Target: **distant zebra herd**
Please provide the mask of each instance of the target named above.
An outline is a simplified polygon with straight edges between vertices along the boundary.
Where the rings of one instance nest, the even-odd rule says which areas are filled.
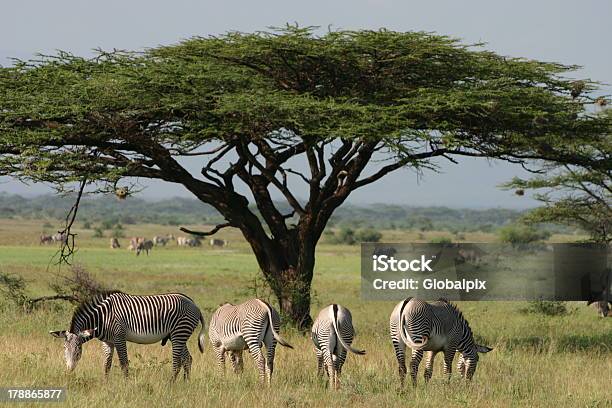
[[[203,245],[199,237],[188,237],[182,236],[176,237],[171,234],[164,236],[154,236],[152,240],[147,239],[143,237],[132,237],[129,242],[127,249],[131,251],[135,251],[137,256],[138,255],[143,252],[147,254],[156,246],[161,246],[165,247],[170,241],[176,241],[177,245],[183,247],[200,247]],[[214,238],[209,241],[211,247],[216,248],[227,247],[230,241]],[[110,249],[119,249],[121,246],[117,238],[110,238]]]
[[[68,236],[64,233],[58,232],[58,233],[51,235],[45,234],[41,234],[39,243],[42,245],[44,244],[57,243],[65,242]]]
[[[109,374],[115,348],[124,376],[128,376],[127,342],[149,344],[160,342],[163,347],[169,340],[172,345],[172,377],[174,381],[182,369],[185,380],[189,377],[192,361],[186,342],[198,325],[202,325],[197,342],[200,353],[204,350],[205,321],[202,313],[190,297],[176,293],[146,296],[136,296],[114,291],[99,294],[79,306],[73,314],[69,329],[49,333],[64,340],[64,357],[69,372],[75,368],[81,356],[82,344],[94,338],[102,340],[105,357],[104,373]],[[416,386],[418,368],[423,355],[427,353],[424,377],[426,382],[431,378],[434,358],[439,351],[444,354],[444,375],[450,380],[453,358],[459,352],[458,371],[464,379],[471,380],[476,370],[479,354],[491,351],[490,347],[477,344],[467,321],[457,307],[444,299],[434,302],[427,302],[413,298],[407,298],[396,305],[390,316],[390,337],[398,364],[400,383],[403,387],[406,372],[406,347],[411,348],[410,371],[413,386]],[[225,360],[228,353],[233,371],[237,374],[243,371],[243,351],[248,351],[255,363],[261,381],[270,385],[274,367],[276,343],[288,348],[293,348],[280,334],[280,315],[270,304],[260,299],[251,299],[239,305],[224,303],[213,313],[209,328],[209,340],[213,347],[221,374],[225,372]],[[333,304],[321,310],[311,329],[311,336],[317,360],[317,372],[319,376],[327,375],[329,388],[335,390],[340,387],[340,378],[348,351],[361,356],[366,351],[352,347],[355,334],[351,311],[338,304]],[[261,351],[265,345],[265,354]]]

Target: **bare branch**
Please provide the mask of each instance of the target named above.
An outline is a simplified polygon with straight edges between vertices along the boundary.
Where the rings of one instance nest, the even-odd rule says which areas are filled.
[[[203,232],[191,230],[183,227],[178,228],[183,232],[193,235],[199,236],[201,237],[213,235],[223,228],[230,227],[232,226],[232,224],[228,222],[229,223],[220,224],[211,230],[207,232]]]

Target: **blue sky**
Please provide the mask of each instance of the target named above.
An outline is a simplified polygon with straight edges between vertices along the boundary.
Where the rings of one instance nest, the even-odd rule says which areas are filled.
[[[612,36],[612,2],[595,0],[571,1],[564,0],[514,1],[473,0],[423,1],[365,0],[318,1],[233,1],[213,2],[197,0],[177,0],[173,1],[143,0],[93,2],[82,0],[22,0],[18,2],[4,2],[0,16],[0,64],[8,66],[10,57],[27,58],[38,52],[51,53],[59,49],[86,56],[95,48],[139,49],[173,43],[190,36],[216,34],[231,30],[254,31],[291,22],[341,29],[374,29],[382,27],[400,31],[418,30],[435,32],[460,38],[468,43],[487,42],[486,47],[501,54],[580,65],[584,68],[574,76],[589,78],[608,84],[612,83],[612,55],[610,51]],[[459,165],[441,163],[441,174],[427,173],[420,179],[410,170],[400,171],[354,194],[349,202],[360,204],[381,202],[411,205],[444,205],[454,207],[497,207],[522,208],[534,205],[534,200],[497,189],[499,184],[517,175],[525,175],[518,166],[473,159],[462,159]],[[40,184],[27,186],[6,178],[0,178],[0,191],[31,195],[50,191]],[[157,198],[175,195],[190,195],[182,187],[154,182],[141,194],[147,197]],[[603,93],[610,94],[612,87],[604,84]],[[187,163],[195,169],[199,163]]]

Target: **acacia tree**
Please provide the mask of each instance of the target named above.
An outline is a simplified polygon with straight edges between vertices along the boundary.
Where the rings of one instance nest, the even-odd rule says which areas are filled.
[[[584,168],[568,164],[548,163],[540,170],[538,175],[530,179],[515,178],[503,186],[508,189],[516,189],[520,192],[527,190],[537,191],[534,197],[544,205],[527,213],[523,218],[524,222],[532,224],[547,222],[556,223],[579,227],[588,233],[591,241],[606,244],[612,242],[612,165],[600,168]],[[612,156],[612,133],[601,138],[599,142],[591,145],[592,157],[598,157],[609,162]],[[602,116],[612,117],[612,110],[608,109],[602,112]]]
[[[522,164],[540,159],[601,169],[611,163],[593,156],[588,148],[610,127],[610,121],[590,115],[584,109],[596,84],[584,80],[578,84],[563,78],[562,74],[577,67],[503,57],[445,36],[414,32],[370,31],[339,31],[317,36],[314,29],[291,27],[273,32],[233,33],[218,37],[192,38],[176,45],[154,48],[143,53],[101,52],[91,60],[63,53],[30,61],[21,61],[0,71],[0,173],[61,186],[76,181],[116,186],[119,179],[133,177],[159,179],[183,185],[198,199],[215,207],[228,222],[200,235],[211,234],[226,226],[238,228],[251,246],[261,270],[278,299],[282,312],[301,328],[310,324],[310,289],[315,261],[315,248],[332,213],[354,192],[404,167],[419,169],[435,167],[434,158],[453,160],[458,156],[489,157]],[[192,175],[181,162],[187,156],[201,160],[201,173]],[[292,210],[284,214],[273,200],[272,190],[279,192]],[[298,182],[307,184],[306,197],[298,197],[294,187]],[[249,195],[238,192],[241,184],[248,187]],[[249,199],[255,202],[257,212],[249,208]],[[372,165],[379,158],[387,161]]]

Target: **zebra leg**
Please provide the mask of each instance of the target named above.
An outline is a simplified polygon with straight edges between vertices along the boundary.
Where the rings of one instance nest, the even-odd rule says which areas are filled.
[[[223,346],[220,346],[216,347],[215,345],[214,349],[216,357],[217,357],[218,369],[221,375],[225,375],[225,350]]]
[[[317,357],[317,373],[318,377],[322,377],[324,374],[324,368],[323,355],[320,349],[315,348],[315,352]]]
[[[465,359],[465,378],[467,381],[471,381],[475,372],[477,364],[477,359],[467,358]]]
[[[412,350],[412,356],[410,366],[411,372],[411,376],[413,387],[416,387],[417,383],[417,377],[419,365],[423,356],[423,351],[421,350]]]
[[[405,344],[402,342],[398,342],[393,339],[393,345],[398,363],[398,368],[400,380],[400,387],[403,388],[407,371],[406,367]]]
[[[327,345],[322,345],[322,354],[325,370],[328,375],[329,387],[333,389],[335,388],[335,371],[333,358],[332,354]]]
[[[129,371],[129,363],[127,351],[127,346],[125,340],[115,340],[115,347],[117,351],[118,356],[121,368],[125,377],[128,377]]]
[[[243,362],[242,351],[231,351],[230,354],[230,358],[232,365],[232,366],[234,373],[238,374],[242,372],[243,370]]]
[[[340,346],[340,350],[337,356],[335,361],[336,381],[336,389],[339,389],[341,385],[340,376],[341,378],[342,368],[345,362],[347,353],[347,350],[341,347]]]
[[[192,363],[192,358],[187,347],[187,345],[185,345],[184,350],[182,356],[182,364],[184,372],[184,380],[188,380],[190,375],[190,371]]]
[[[261,382],[264,382],[266,378],[266,363],[257,338],[252,338],[248,339],[244,338],[247,344],[251,355],[255,361],[259,374],[259,378]]]
[[[181,367],[183,367],[183,356],[186,350],[186,339],[183,335],[171,334],[172,350],[172,371],[173,369],[172,381],[175,381],[180,371]]]
[[[457,369],[459,373],[462,378],[465,378],[466,374],[466,369],[465,371],[466,366],[464,357],[462,356],[464,355],[460,355],[458,362]]]
[[[270,331],[267,332],[265,340],[266,348],[266,373],[267,381],[268,385],[270,385],[273,372],[274,368],[275,350],[276,345],[276,341],[273,337]],[[269,333],[270,338],[268,338],[268,333]]]
[[[102,342],[102,346],[105,356],[105,376],[108,376],[112,365],[112,361],[114,350],[114,345],[111,343],[106,342]]]
[[[450,382],[452,370],[452,364],[455,354],[456,353],[454,346],[453,348],[449,348],[444,350],[444,373],[447,378],[447,382]]]
[[[424,374],[425,382],[428,383],[432,376],[433,366],[434,361],[437,353],[436,351],[429,351],[427,355]]]

